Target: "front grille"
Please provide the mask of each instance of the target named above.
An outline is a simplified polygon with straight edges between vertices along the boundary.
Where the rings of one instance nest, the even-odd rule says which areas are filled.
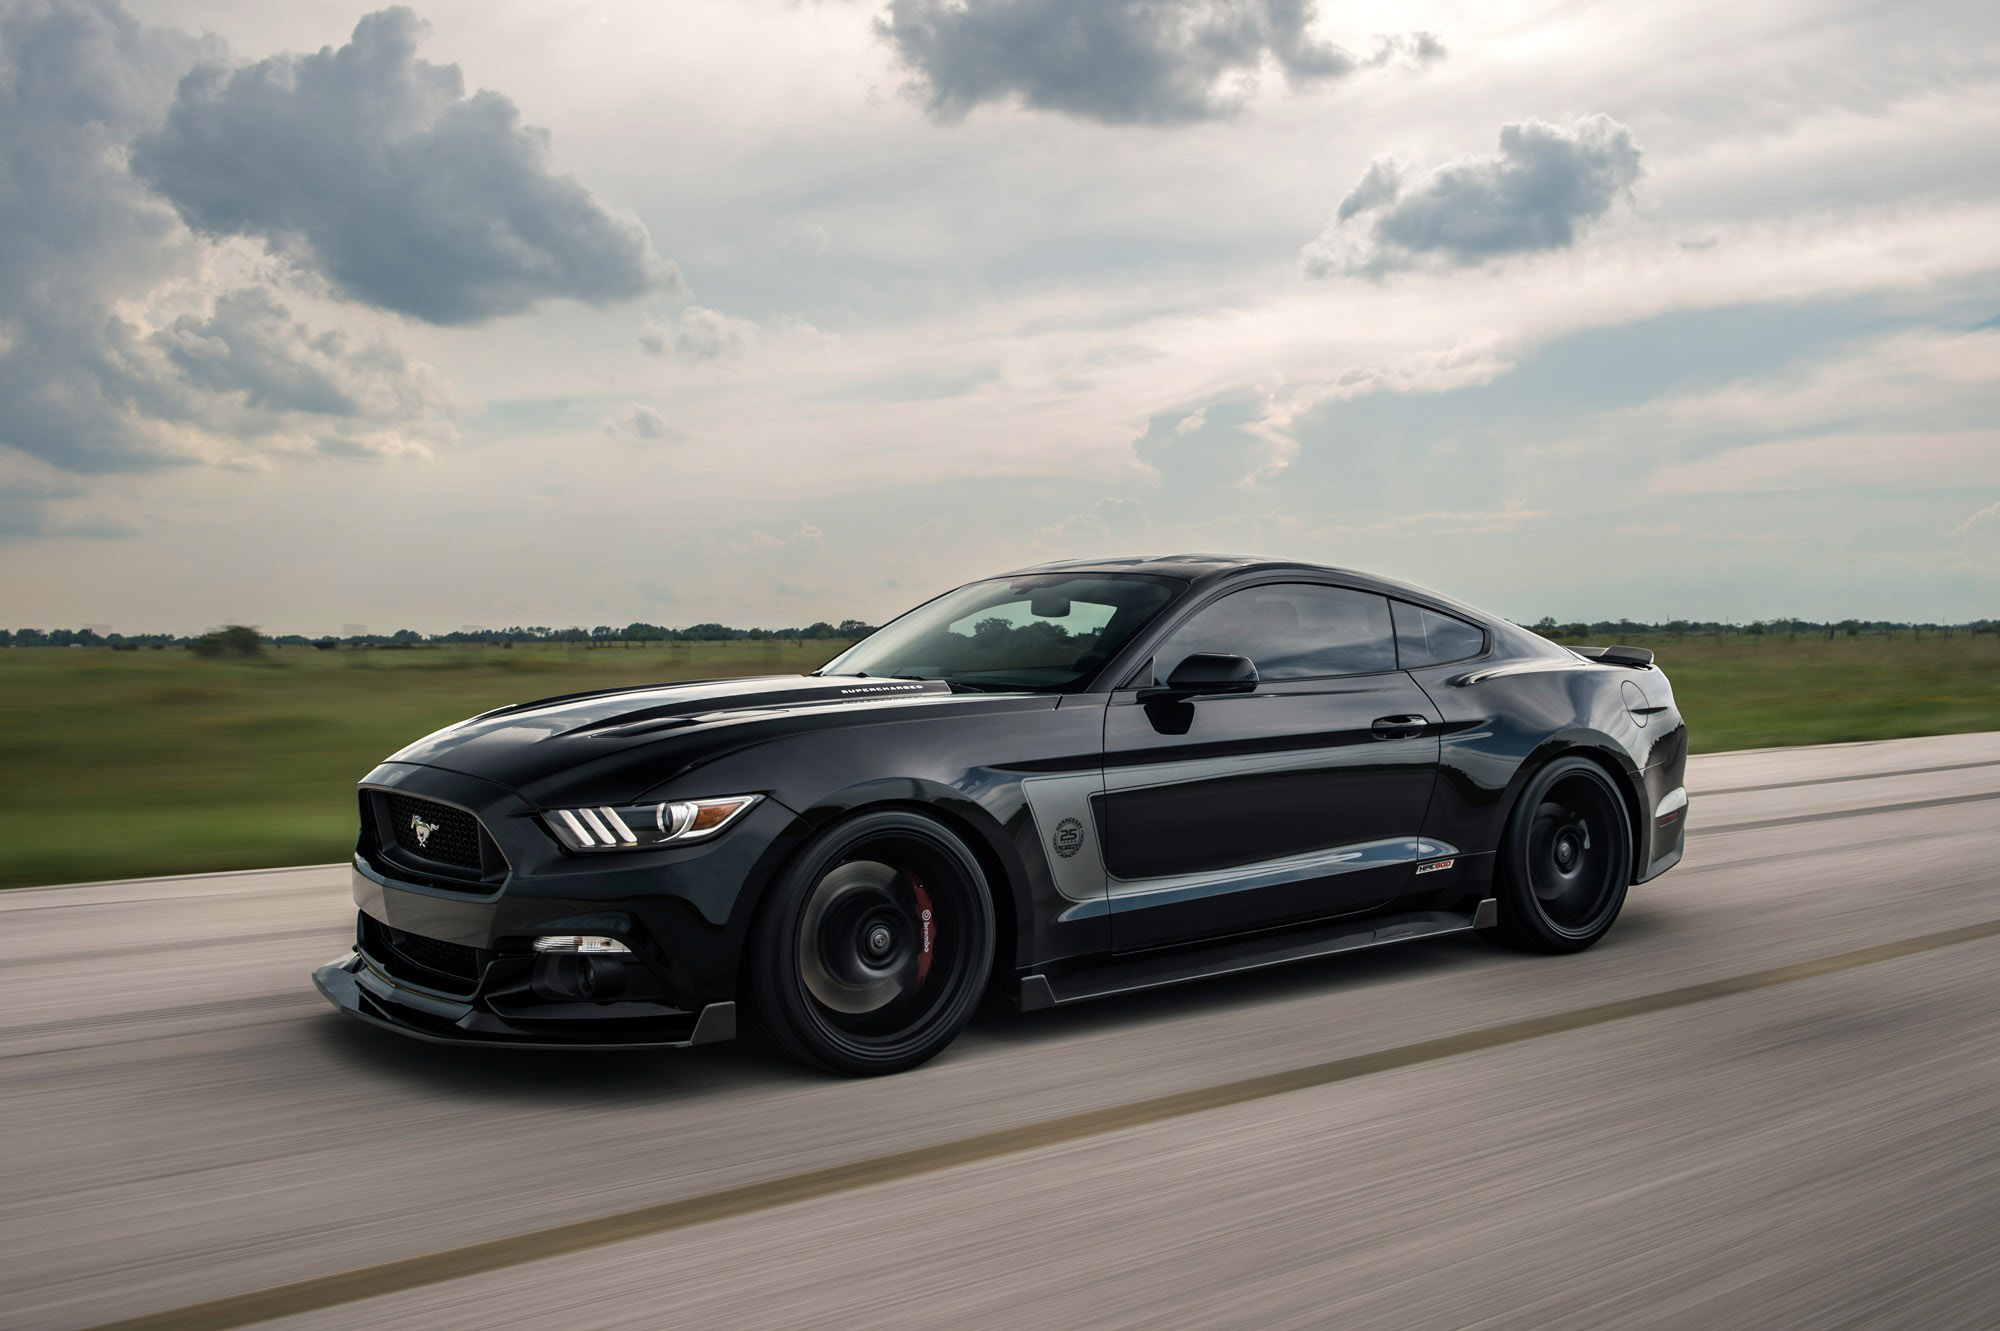
[[[397,930],[392,943],[396,950],[429,969],[471,982],[476,982],[480,973],[477,949]]]
[[[389,824],[398,846],[407,854],[476,872],[481,869],[480,833],[476,819],[470,814],[455,807],[396,793],[388,793],[385,798]]]
[[[362,914],[362,950],[395,978],[443,991],[470,994],[477,986],[483,970],[483,956],[478,949],[393,928]]]

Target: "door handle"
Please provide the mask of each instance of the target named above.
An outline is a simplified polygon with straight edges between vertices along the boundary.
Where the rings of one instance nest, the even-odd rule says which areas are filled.
[[[1424,733],[1429,723],[1425,716],[1406,714],[1377,718],[1371,725],[1371,733],[1377,740],[1385,740],[1416,737]]]

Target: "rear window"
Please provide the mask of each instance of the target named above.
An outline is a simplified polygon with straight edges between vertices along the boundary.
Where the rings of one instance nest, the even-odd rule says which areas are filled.
[[[1392,602],[1399,662],[1403,669],[1450,663],[1479,655],[1485,648],[1485,630],[1463,620],[1404,602]]]

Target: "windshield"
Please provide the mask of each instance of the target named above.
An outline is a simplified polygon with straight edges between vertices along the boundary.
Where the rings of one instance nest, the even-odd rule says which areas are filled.
[[[1083,686],[1186,586],[1179,580],[1148,575],[1040,574],[975,583],[962,587],[901,616],[829,663],[818,673],[879,678],[942,679],[959,687],[995,691],[1069,691]]]

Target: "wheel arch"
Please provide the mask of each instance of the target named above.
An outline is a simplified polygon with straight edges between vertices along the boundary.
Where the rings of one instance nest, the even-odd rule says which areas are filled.
[[[1643,819],[1642,774],[1629,756],[1608,737],[1592,731],[1569,731],[1548,737],[1521,765],[1507,793],[1495,853],[1504,849],[1506,836],[1519,803],[1532,781],[1550,764],[1562,758],[1577,757],[1592,762],[1608,775],[1628,814],[1634,881],[1643,872],[1647,853],[1646,824]]]
[[[946,828],[969,850],[985,876],[995,915],[994,984],[1012,983],[1020,958],[1028,954],[1026,927],[1031,918],[1026,869],[1004,826],[978,804],[947,788],[914,791],[910,780],[891,782],[892,789],[860,787],[826,799],[800,816],[812,829],[773,871],[770,882],[790,869],[827,831],[865,815],[884,812],[901,812],[923,817]],[[768,890],[759,895],[768,901]]]

